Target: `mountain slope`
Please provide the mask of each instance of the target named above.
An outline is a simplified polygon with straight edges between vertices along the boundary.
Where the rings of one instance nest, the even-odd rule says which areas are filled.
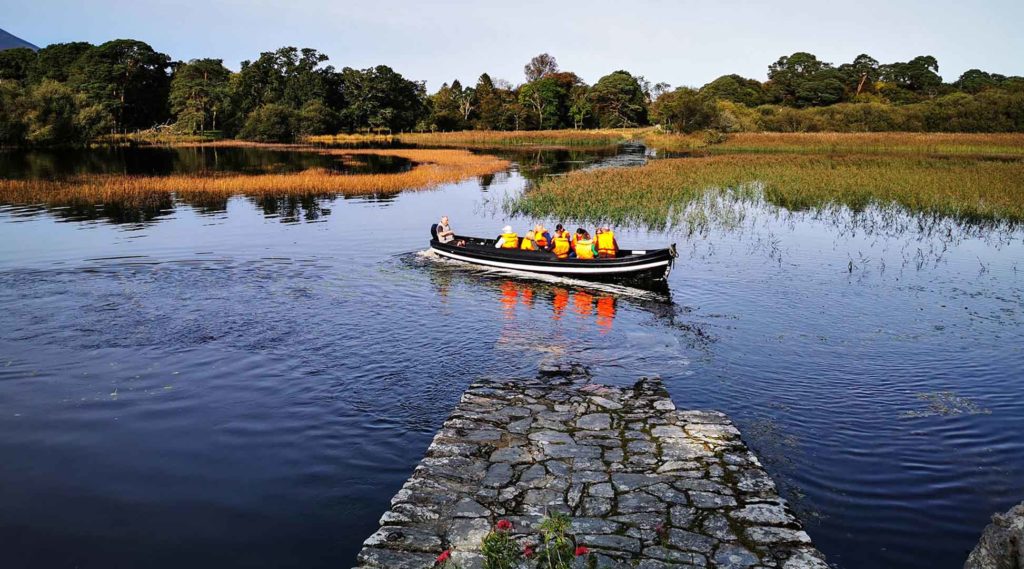
[[[9,33],[2,29],[0,29],[0,50],[3,50],[15,48],[29,48],[38,51],[38,47]]]

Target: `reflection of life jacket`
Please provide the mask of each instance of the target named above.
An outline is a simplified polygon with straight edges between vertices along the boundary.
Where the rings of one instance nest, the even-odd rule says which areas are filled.
[[[578,259],[594,259],[593,243],[593,239],[581,239],[576,240],[575,249],[576,255]]]
[[[610,296],[598,298],[596,306],[597,316],[597,324],[607,330],[611,328],[616,311],[615,302],[615,298]]]
[[[559,288],[555,290],[552,303],[554,315],[552,319],[559,320],[562,314],[569,303],[569,294],[567,290]]]
[[[535,245],[534,240],[529,239],[528,237],[524,237],[520,248],[523,250],[537,250]]]
[[[553,252],[556,254],[557,258],[563,259],[568,257],[570,250],[570,242],[568,237],[564,233],[553,238],[553,245],[554,243]]]
[[[598,253],[600,257],[615,257],[617,249],[615,245],[614,234],[611,230],[597,234],[597,243]]]
[[[518,237],[517,233],[514,232],[510,233],[503,233],[501,237],[502,237],[502,248],[507,249],[513,249],[518,248]]]
[[[546,248],[548,244],[548,240],[547,239],[542,232],[535,235],[534,241],[537,247],[542,248]]]
[[[576,293],[573,299],[575,311],[578,315],[585,317],[592,315],[594,306],[594,296],[588,293],[580,291]]]

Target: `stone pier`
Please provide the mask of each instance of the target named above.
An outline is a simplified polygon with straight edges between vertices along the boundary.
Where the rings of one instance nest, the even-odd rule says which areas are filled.
[[[576,560],[575,566],[663,568],[688,567],[823,569],[828,567],[754,455],[743,443],[739,432],[722,412],[678,410],[657,379],[642,379],[632,388],[622,389],[590,383],[583,375],[569,373],[554,377],[508,381],[480,381],[470,386],[428,449],[425,456],[380,519],[381,528],[365,541],[357,566],[408,569],[433,567],[438,554],[450,548],[452,561],[463,569],[482,567],[481,540],[501,519],[512,523],[512,533],[522,544],[540,542],[537,526],[547,512],[564,512],[572,517],[572,533],[577,544],[586,546],[592,554]]]

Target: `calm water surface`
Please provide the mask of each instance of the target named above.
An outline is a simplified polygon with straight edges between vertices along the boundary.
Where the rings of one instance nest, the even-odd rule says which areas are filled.
[[[639,248],[678,242],[681,251],[667,299],[627,290],[512,278],[444,263],[425,254],[428,224],[446,212],[459,232],[491,235],[507,221],[500,208],[505,195],[522,190],[525,178],[587,165],[599,156],[517,154],[520,165],[507,173],[427,191],[373,199],[253,200],[238,196],[218,205],[170,202],[137,224],[113,208],[74,212],[54,207],[3,206],[0,211],[0,537],[4,567],[346,567],[468,383],[479,376],[532,376],[543,361],[567,359],[584,362],[598,381],[627,385],[643,374],[659,374],[681,407],[722,409],[733,417],[833,564],[843,567],[960,567],[989,516],[1024,499],[1024,247],[1020,231],[967,228],[885,212],[790,213],[762,205],[736,205],[743,216],[733,227],[698,236],[621,231],[619,241]]]

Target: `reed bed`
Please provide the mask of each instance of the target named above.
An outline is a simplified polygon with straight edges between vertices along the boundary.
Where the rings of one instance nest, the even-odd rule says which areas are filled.
[[[887,132],[879,133],[738,133],[726,135],[724,141],[713,143],[708,141],[715,138],[702,134],[682,135],[648,132],[644,137],[645,142],[654,148],[678,152],[697,151],[709,153],[774,153],[829,154],[855,153],[908,155],[1000,157],[1024,157],[1024,134],[912,133]]]
[[[167,193],[190,197],[244,195],[252,196],[311,195],[364,195],[396,193],[406,190],[423,189],[502,171],[510,167],[508,162],[493,156],[474,154],[466,150],[444,149],[339,149],[321,150],[301,148],[343,158],[363,154],[385,155],[405,158],[416,164],[410,171],[390,174],[344,174],[322,169],[313,169],[300,172],[250,175],[228,174],[152,176],[90,176],[59,180],[0,180],[0,200],[9,203],[62,205],[88,203],[117,203],[137,207],[144,207],[166,198]],[[269,148],[283,148],[281,144]]]
[[[395,135],[355,135],[315,136],[305,139],[309,143],[344,145],[373,144],[388,144],[397,143],[429,147],[494,148],[516,147],[545,148],[585,147],[616,145],[624,141],[638,138],[648,129],[621,129],[575,130],[558,130],[526,131],[469,131],[422,133],[406,133]]]
[[[1024,160],[998,161],[963,158],[889,157],[871,155],[813,156],[799,154],[727,155],[656,160],[642,167],[587,170],[545,179],[537,186],[505,205],[510,211],[536,217],[551,217],[657,228],[673,227],[687,223],[693,205],[706,201],[709,195],[744,200],[762,200],[791,210],[843,207],[859,210],[872,206],[900,206],[911,212],[945,216],[968,222],[994,221],[1018,224],[1024,221]]]

